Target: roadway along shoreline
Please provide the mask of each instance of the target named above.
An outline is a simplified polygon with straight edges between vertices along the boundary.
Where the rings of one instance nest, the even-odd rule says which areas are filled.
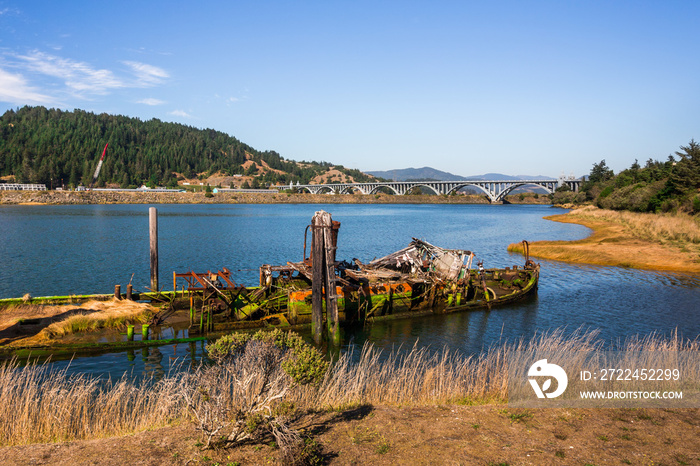
[[[367,195],[353,194],[337,195],[301,193],[297,194],[279,193],[217,193],[208,199],[203,192],[193,193],[126,192],[91,191],[0,191],[0,205],[79,205],[102,204],[490,204],[484,195],[397,195],[377,194]],[[521,199],[518,195],[508,198],[509,203],[550,204],[549,196],[540,195],[537,199],[531,195]]]

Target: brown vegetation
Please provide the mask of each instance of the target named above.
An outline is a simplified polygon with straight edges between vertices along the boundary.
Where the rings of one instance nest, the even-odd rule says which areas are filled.
[[[501,405],[475,406],[441,404],[433,406],[360,406],[331,411],[310,413],[294,422],[293,426],[310,434],[322,448],[322,461],[328,464],[348,465],[353,464],[382,465],[408,464],[419,465],[450,464],[479,465],[562,464],[585,465],[697,465],[700,461],[700,414],[697,409],[545,409],[511,410]],[[198,434],[189,422],[160,428],[144,430],[132,435],[75,441],[0,447],[0,464],[103,465],[125,464],[172,465],[229,465],[286,464],[277,445],[270,438],[268,443],[246,444],[230,449],[203,450]]]
[[[530,244],[530,255],[545,259],[610,266],[618,266],[654,270],[700,273],[700,225],[697,218],[682,214],[658,214],[603,210],[590,206],[561,215],[544,217],[549,220],[580,224],[593,229],[591,236],[577,241],[539,241]],[[509,245],[508,251],[522,253],[522,245],[518,243]]]
[[[322,454],[308,459],[343,464],[430,464],[454,461],[469,464],[537,463],[643,464],[700,461],[700,420],[698,409],[524,409],[507,406],[508,365],[517,365],[544,352],[564,353],[593,351],[601,347],[594,333],[576,333],[568,337],[556,332],[489,350],[481,356],[467,358],[443,350],[433,353],[417,348],[382,358],[379,351],[367,345],[357,363],[346,353],[329,369],[320,385],[288,385],[280,404],[268,403],[274,413],[288,417],[291,427],[308,439],[300,448],[311,448]],[[45,365],[18,369],[13,362],[0,367],[0,443],[0,461],[63,464],[108,464],[121,461],[128,455],[131,461],[150,464],[289,463],[290,459],[272,436],[231,448],[203,449],[207,440],[195,431],[218,415],[235,412],[243,405],[258,406],[261,392],[270,397],[276,391],[260,392],[259,386],[277,378],[260,371],[261,380],[248,371],[241,372],[234,367],[224,368],[213,378],[209,368],[167,376],[155,383],[137,384],[124,379],[102,385],[89,376],[73,376]],[[625,342],[619,350],[667,353],[700,350],[700,342],[653,336]],[[700,367],[683,376],[696,381]],[[229,431],[219,430],[211,437],[231,435]],[[70,442],[29,445],[38,442]],[[212,405],[225,408],[211,411]],[[258,426],[247,424],[251,432]]]
[[[131,301],[114,299],[109,301],[89,301],[78,306],[74,304],[53,306],[41,305],[25,305],[0,307],[0,344],[8,344],[26,346],[37,344],[45,344],[50,340],[76,333],[107,328],[125,328],[126,323],[144,323],[150,321],[157,309],[148,304]]]

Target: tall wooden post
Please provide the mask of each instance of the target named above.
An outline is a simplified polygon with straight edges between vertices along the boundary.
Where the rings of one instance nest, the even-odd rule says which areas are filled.
[[[318,344],[322,341],[323,331],[327,331],[330,342],[336,345],[340,345],[340,333],[337,302],[335,271],[335,256],[338,221],[335,230],[330,214],[324,211],[317,211],[313,217],[311,226],[312,231],[312,330],[315,342]],[[326,317],[324,326],[324,293],[325,291]]]
[[[312,258],[312,331],[314,340],[316,344],[320,344],[322,340],[323,318],[323,269],[324,257],[323,220],[323,210],[315,213],[311,223],[312,237],[312,250],[311,254]]]
[[[157,209],[154,207],[149,207],[149,225],[150,247],[150,276],[151,290],[157,293],[158,289],[158,232]]]
[[[336,248],[333,236],[334,236],[330,214],[328,214],[328,223],[323,230],[325,256],[324,273],[325,277],[324,281],[325,291],[327,324],[328,334],[330,342],[336,346],[340,346],[340,333],[338,313],[336,287],[335,264],[335,252]],[[337,235],[337,229],[334,234]]]

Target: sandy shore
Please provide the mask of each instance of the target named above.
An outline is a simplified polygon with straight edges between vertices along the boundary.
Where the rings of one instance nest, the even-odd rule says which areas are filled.
[[[539,258],[569,262],[650,270],[700,273],[700,245],[696,239],[700,232],[698,225],[691,217],[674,217],[649,214],[622,213],[597,209],[591,207],[572,211],[566,214],[550,216],[544,219],[560,222],[580,224],[592,229],[593,233],[587,238],[576,241],[541,241],[530,243],[530,255]],[[508,251],[522,253],[522,245],[517,243],[509,245]]]

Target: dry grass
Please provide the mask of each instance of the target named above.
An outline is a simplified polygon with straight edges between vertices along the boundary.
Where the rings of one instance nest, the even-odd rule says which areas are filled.
[[[560,222],[581,224],[594,230],[593,234],[587,238],[577,241],[539,241],[530,244],[530,254],[535,257],[570,262],[627,267],[651,270],[661,270],[699,273],[700,269],[700,225],[697,218],[682,214],[652,214],[604,210],[589,206],[566,214],[546,217],[546,219]],[[522,244],[510,244],[508,251],[522,253]]]
[[[343,354],[337,363],[330,368],[318,391],[298,393],[297,403],[303,406],[336,409],[361,404],[398,405],[430,405],[447,403],[474,404],[504,403],[508,401],[509,378],[512,373],[522,374],[534,361],[556,355],[566,355],[566,367],[574,372],[586,367],[585,363],[592,352],[602,350],[603,342],[596,338],[597,332],[575,332],[568,336],[559,330],[537,336],[528,341],[523,340],[493,348],[477,356],[460,356],[446,349],[431,353],[427,349],[414,346],[409,352],[393,351],[382,359],[382,352],[369,345],[362,347],[359,363],[352,363],[352,353]],[[668,361],[660,354],[676,354],[680,351],[700,351],[700,341],[684,341],[676,335],[668,339],[653,335],[629,339],[608,349],[633,353],[633,357],[647,358],[651,353],[658,361],[643,360],[647,368],[666,365]],[[683,374],[686,379],[700,380],[700,367],[685,367]],[[628,361],[630,367],[642,367],[639,361]]]
[[[154,384],[140,384],[124,379],[104,384],[89,376],[71,376],[65,371],[55,371],[48,365],[29,365],[20,369],[13,361],[0,366],[0,444],[8,445],[102,437],[125,434],[177,422],[193,420],[192,401],[209,404],[214,397],[223,407],[222,412],[233,412],[243,403],[249,402],[248,395],[232,390],[231,371],[216,372],[227,376],[215,379],[205,377],[207,368],[167,376]],[[509,366],[524,367],[541,354],[586,353],[600,348],[602,344],[594,332],[576,332],[568,337],[558,331],[537,336],[528,341],[521,341],[496,347],[478,356],[465,357],[446,350],[432,352],[414,346],[410,351],[394,351],[382,357],[382,352],[369,345],[363,347],[356,363],[351,353],[344,354],[330,367],[321,386],[297,386],[279,401],[292,402],[301,409],[339,409],[366,404],[389,405],[436,405],[449,403],[482,404],[504,402],[508,396]],[[668,339],[652,335],[624,342],[618,348],[639,351],[661,351],[667,353],[679,351],[700,351],[700,341],[683,341],[676,336]],[[700,378],[700,367],[695,367],[695,372],[683,376]],[[205,387],[204,380],[218,381]]]
[[[90,301],[78,306],[74,304],[70,305],[52,306],[27,304],[5,307],[0,310],[0,335],[6,338],[13,339],[19,337],[27,337],[26,333],[21,335],[15,327],[21,320],[34,319],[41,319],[37,329],[38,334],[24,339],[22,343],[27,343],[29,339],[39,341],[56,338],[75,333],[106,328],[122,328],[128,323],[144,323],[149,321],[158,310],[149,304],[114,299],[109,301]]]
[[[700,225],[697,218],[681,213],[674,214],[670,213],[638,213],[627,211],[616,211],[601,209],[591,206],[572,211],[568,216],[572,218],[602,220],[623,225],[633,235],[641,239],[657,242],[662,244],[685,243],[700,244]]]
[[[178,416],[179,398],[174,396],[177,392],[178,377],[167,377],[151,386],[138,386],[125,378],[113,383],[101,384],[97,378],[82,375],[76,376],[68,374],[67,369],[59,371],[53,370],[50,364],[28,366],[20,369],[14,361],[0,365],[0,399],[2,403],[0,419],[0,444],[11,445],[119,435],[166,424]]]
[[[51,324],[39,333],[48,338],[54,338],[70,334],[105,328],[122,328],[128,323],[144,323],[150,321],[157,310],[152,306],[147,304],[124,300],[113,300],[109,301],[92,301],[84,304],[81,308],[90,310],[83,314],[75,314],[61,321]]]

